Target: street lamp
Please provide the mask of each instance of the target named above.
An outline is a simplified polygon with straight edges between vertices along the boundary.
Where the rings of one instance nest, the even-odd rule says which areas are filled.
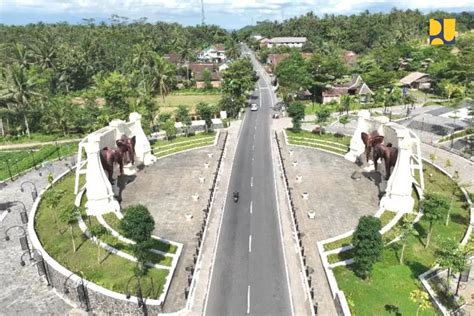
[[[78,298],[81,304],[85,305],[85,311],[87,312],[90,310],[89,299],[86,286],[85,287],[84,279],[84,275],[82,271],[79,271],[79,273],[71,273],[65,280],[63,284],[63,293],[65,294],[69,294],[69,290],[67,287],[67,283],[70,278],[74,275],[78,275],[80,278],[80,283],[76,285],[76,290]]]
[[[23,192],[25,191],[23,187],[24,184],[31,184],[33,186],[33,190],[31,191],[31,195],[33,202],[35,201],[38,195],[37,189],[35,184],[33,182],[29,181],[25,181],[21,183],[20,187],[20,191]]]
[[[26,233],[25,228],[24,230],[23,226],[18,225],[14,225],[5,230],[5,240],[8,241],[11,239],[8,233],[11,229],[17,228],[21,230],[22,231],[22,235],[19,236],[19,240],[21,247],[21,249],[25,251],[25,250],[29,251],[30,249]]]
[[[143,315],[147,316],[148,314],[146,304],[147,297],[154,294],[155,293],[153,280],[150,276],[150,287],[148,293],[147,293],[144,298],[141,281],[141,277],[136,275],[133,275],[129,280],[127,284],[126,291],[126,299],[130,299],[131,296],[130,291],[130,286],[131,282],[135,279],[137,283],[136,293],[138,308],[141,308]]]
[[[33,248],[29,250],[25,250],[22,254],[20,258],[20,264],[23,268],[26,264],[25,260],[23,260],[24,255],[27,253],[29,254],[30,260],[34,262],[33,264],[36,265],[38,274],[40,277],[44,275],[47,282],[47,287],[52,287],[52,285],[50,282],[48,270],[46,265],[44,261],[44,257],[40,251],[34,248]]]
[[[10,202],[12,204],[21,204],[22,208],[24,208],[20,211],[20,215],[22,223],[23,224],[27,224],[28,222],[28,218],[26,206],[24,203],[18,200],[15,200]],[[11,208],[9,208],[8,211],[9,213],[11,210]]]

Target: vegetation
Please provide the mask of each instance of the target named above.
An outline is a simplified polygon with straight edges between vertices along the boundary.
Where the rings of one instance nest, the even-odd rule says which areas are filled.
[[[425,247],[428,247],[431,239],[433,228],[434,223],[441,220],[448,211],[449,207],[449,203],[447,199],[443,195],[435,193],[426,193],[424,198],[421,202],[421,207],[424,214],[424,218],[429,221],[429,229],[428,233]]]
[[[288,108],[288,113],[289,115],[292,119],[292,125],[293,123],[292,131],[297,132],[297,133],[301,131],[301,122],[304,118],[305,114],[305,108],[303,104],[301,103],[291,103],[289,107]]]
[[[97,245],[85,237],[77,224],[73,224],[72,227],[75,242],[77,246],[76,252],[73,251],[70,238],[64,235],[69,229],[69,225],[63,222],[58,222],[58,229],[53,225],[51,225],[55,215],[53,213],[68,207],[74,199],[74,175],[72,174],[67,176],[46,192],[61,192],[59,202],[55,208],[51,208],[45,199],[40,203],[35,220],[35,229],[44,248],[48,254],[71,271],[82,271],[84,274],[84,278],[99,285],[114,291],[125,294],[128,280],[135,274],[135,263],[110,253],[101,258],[101,263],[97,263]],[[156,287],[164,284],[168,271],[163,269],[148,269],[145,274],[153,279]],[[143,284],[144,290],[148,292],[149,288],[149,284]],[[157,298],[161,293],[154,293],[153,298]],[[81,187],[85,179],[81,179]]]
[[[433,223],[433,233],[437,235],[430,243],[429,247],[425,248],[425,239],[428,233],[430,223],[424,216],[414,226],[418,234],[412,234],[407,237],[403,260],[404,264],[400,266],[400,255],[401,249],[399,242],[383,248],[379,262],[374,263],[372,274],[369,282],[361,279],[353,272],[353,267],[338,267],[333,269],[340,288],[354,304],[351,308],[355,315],[365,315],[384,314],[387,305],[392,305],[398,307],[401,314],[416,315],[418,304],[410,300],[410,292],[419,288],[420,284],[418,276],[435,265],[435,252],[439,247],[439,242],[449,237],[458,242],[462,239],[469,224],[469,213],[462,193],[455,183],[448,177],[430,165],[424,163],[425,191],[440,194],[449,199],[455,191],[451,215],[452,221],[447,227],[443,221],[437,221]],[[419,310],[419,315],[435,315],[434,309],[430,307],[425,310]]]
[[[352,238],[352,243],[354,246],[354,261],[356,274],[364,279],[370,276],[374,263],[379,259],[383,245],[382,238],[380,233],[381,225],[380,219],[372,216],[362,216],[360,219]]]

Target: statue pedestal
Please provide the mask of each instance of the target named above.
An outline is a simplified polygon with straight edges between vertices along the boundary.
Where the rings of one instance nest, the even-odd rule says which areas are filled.
[[[358,124],[350,143],[350,151],[344,156],[346,160],[348,160],[352,162],[356,162],[359,158],[365,151],[365,146],[360,136],[362,132],[367,132],[369,129],[369,125],[368,121],[370,118],[370,112],[367,110],[360,110],[358,113]]]

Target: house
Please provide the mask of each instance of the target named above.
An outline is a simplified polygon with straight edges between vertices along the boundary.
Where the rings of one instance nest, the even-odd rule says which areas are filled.
[[[269,46],[268,45],[268,43],[269,39],[267,38],[262,38],[261,40],[260,38],[259,44],[260,42],[260,46],[261,48]]]
[[[221,79],[218,67],[218,65],[211,63],[190,63],[189,68],[192,75],[192,79],[196,82],[196,88],[205,88],[204,75],[206,69],[210,74],[211,84],[213,88],[219,88],[221,85]]]
[[[224,62],[227,59],[225,53],[225,49],[224,45],[220,44],[215,44],[217,45],[213,45],[206,49],[201,52],[197,57],[198,60],[211,62],[218,63]]]
[[[307,37],[274,37],[276,38],[272,38],[267,41],[267,47],[270,48],[276,46],[284,46],[301,48],[307,41]]]
[[[277,65],[287,58],[291,56],[290,55],[289,53],[284,53],[282,54],[269,54],[267,58],[267,64],[271,65],[273,68],[274,69],[275,69]],[[301,55],[303,58],[303,59],[307,60],[311,58],[313,54],[311,53],[301,53]]]
[[[225,63],[219,65],[218,68],[218,69],[220,73],[224,71],[229,68],[230,64],[229,62],[225,62]]]
[[[338,85],[331,86],[322,92],[322,103],[324,104],[329,103],[333,101],[340,102],[342,96],[347,95],[353,95],[358,97],[360,103],[364,103],[369,102],[372,95],[374,94],[371,90],[363,80],[360,75],[354,75],[351,81],[347,83]]]
[[[416,89],[430,89],[431,85],[431,79],[430,79],[428,74],[419,72],[412,72],[400,80],[401,86]]]
[[[259,41],[264,37],[260,35],[253,35],[251,36],[254,40]]]

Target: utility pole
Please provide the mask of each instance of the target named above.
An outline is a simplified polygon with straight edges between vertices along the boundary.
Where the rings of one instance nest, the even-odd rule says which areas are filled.
[[[205,24],[205,17],[204,6],[204,2],[205,1],[201,0],[201,12],[202,18],[201,25],[204,26]]]

